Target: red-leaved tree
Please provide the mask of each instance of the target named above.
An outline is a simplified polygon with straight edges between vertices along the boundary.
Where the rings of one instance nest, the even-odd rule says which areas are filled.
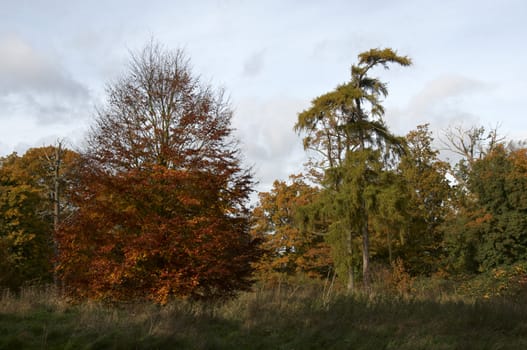
[[[259,247],[249,234],[249,215],[247,204],[253,183],[250,171],[241,164],[239,149],[230,126],[232,111],[222,93],[202,84],[192,73],[182,51],[170,52],[151,42],[138,55],[133,55],[126,75],[108,87],[108,102],[98,111],[97,120],[89,135],[81,169],[81,184],[75,196],[77,211],[60,232],[60,263],[58,267],[68,292],[75,296],[107,300],[152,299],[163,304],[172,296],[196,299],[215,299],[228,297],[251,286],[252,263],[259,258]]]

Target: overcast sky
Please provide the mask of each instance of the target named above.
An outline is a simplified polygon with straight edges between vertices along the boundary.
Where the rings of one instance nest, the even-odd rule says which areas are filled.
[[[292,131],[298,113],[309,107],[310,101],[349,79],[349,69],[359,53],[372,48],[390,47],[414,59],[413,67],[374,72],[389,84],[390,94],[386,100],[386,122],[393,132],[403,135],[420,124],[429,123],[436,133],[453,123],[472,125],[494,126],[499,122],[501,132],[510,139],[527,139],[527,117],[523,108],[527,98],[527,0],[447,0],[439,1],[413,0],[318,0],[278,0],[256,1],[230,0],[178,1],[94,0],[88,1],[44,0],[0,0],[0,156],[52,143],[59,138],[66,138],[72,147],[79,147],[86,131],[92,122],[95,107],[105,102],[104,86],[126,70],[129,52],[140,50],[152,37],[170,49],[183,48],[191,59],[194,72],[213,85],[227,89],[235,112],[234,123],[248,163],[254,166],[260,190],[268,190],[273,181],[301,171],[304,158],[300,137]]]

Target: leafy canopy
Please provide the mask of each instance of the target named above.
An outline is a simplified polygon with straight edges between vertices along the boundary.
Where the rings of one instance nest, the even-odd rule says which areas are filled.
[[[252,264],[260,254],[249,234],[249,214],[247,204],[253,182],[251,172],[242,166],[239,151],[230,126],[232,111],[222,92],[202,84],[191,72],[189,62],[182,51],[166,51],[159,44],[151,43],[140,52],[132,55],[127,74],[107,88],[108,101],[100,110],[88,139],[88,147],[83,154],[82,183],[75,200],[79,209],[61,233],[61,255],[59,268],[69,290],[73,295],[112,300],[147,298],[163,303],[173,296],[201,299],[214,299],[232,296],[236,291],[246,289],[251,285]]]

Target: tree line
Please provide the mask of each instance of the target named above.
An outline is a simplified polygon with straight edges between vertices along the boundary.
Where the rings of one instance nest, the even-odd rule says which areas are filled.
[[[372,271],[377,266],[398,266],[412,275],[428,276],[483,272],[494,267],[525,260],[527,241],[527,153],[522,144],[507,142],[493,129],[452,127],[443,137],[449,148],[460,155],[456,165],[441,161],[428,125],[420,125],[403,137],[392,134],[384,121],[383,99],[388,95],[387,84],[373,74],[392,65],[411,66],[411,59],[390,49],[373,49],[360,54],[352,67],[349,81],[314,99],[309,108],[299,114],[294,128],[303,138],[304,147],[310,156],[304,174],[292,174],[288,181],[276,180],[269,192],[260,193],[257,205],[252,209],[248,200],[254,186],[252,170],[241,163],[241,153],[231,127],[232,109],[222,91],[205,84],[191,71],[189,60],[181,50],[171,51],[152,41],[142,51],[132,54],[126,74],[108,86],[106,103],[98,109],[84,149],[74,152],[58,141],[57,145],[30,149],[22,157],[15,153],[0,159],[0,286],[15,289],[27,283],[53,283],[71,297],[115,301],[149,299],[163,304],[173,297],[210,300],[225,299],[250,288],[254,281],[301,273],[315,279],[337,277],[348,290],[372,290]]]

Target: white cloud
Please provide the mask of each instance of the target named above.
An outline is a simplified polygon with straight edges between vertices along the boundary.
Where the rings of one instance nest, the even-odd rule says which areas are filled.
[[[69,76],[67,72],[58,63],[36,51],[32,46],[17,35],[4,35],[0,35],[0,105],[4,111],[11,111],[16,110],[27,116],[33,117],[37,122],[46,124],[54,122],[65,121],[76,115],[89,104],[90,93],[87,88]]]
[[[0,39],[0,93],[5,94],[23,92],[31,92],[50,93],[50,90],[63,94],[74,96],[84,96],[87,92],[83,86],[69,77],[48,59],[37,52],[27,43],[17,36],[13,35],[2,35]]]
[[[434,132],[442,130],[452,124],[458,123],[462,121],[467,124],[478,124],[480,118],[477,114],[478,107],[475,101],[493,88],[490,84],[477,80],[457,75],[443,75],[425,83],[417,93],[410,97],[406,105],[395,107],[390,107],[387,112],[387,118],[389,125],[397,134],[403,134],[414,128],[418,125],[427,123],[431,124],[431,128]]]
[[[259,182],[258,190],[268,191],[275,179],[285,179],[291,174],[301,171],[305,156],[300,138],[293,130],[297,115],[306,105],[306,101],[285,97],[274,97],[269,99],[257,98],[244,98],[237,103],[233,123],[239,134],[247,162],[254,166],[256,178]]]
[[[450,75],[446,76],[442,76],[429,82],[428,84],[424,86],[420,93],[413,97],[410,102],[408,108],[411,115],[416,116],[425,116],[431,114],[440,112],[445,107],[457,103],[464,97],[471,94],[480,92],[489,88],[489,85],[477,80],[472,79],[457,75]]]

